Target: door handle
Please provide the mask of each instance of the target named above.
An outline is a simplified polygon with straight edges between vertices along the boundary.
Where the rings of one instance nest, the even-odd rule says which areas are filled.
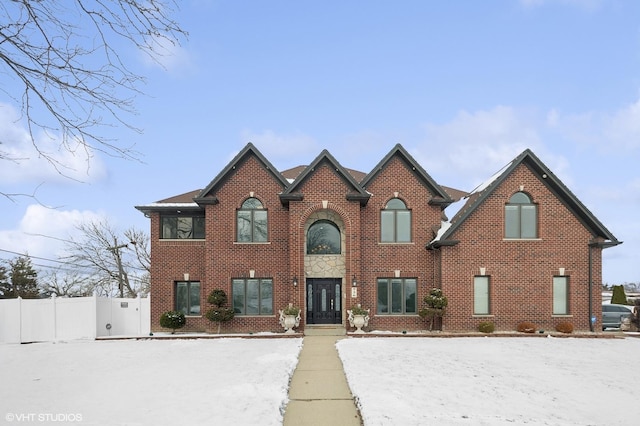
[[[331,310],[334,310],[334,301],[332,297],[330,304],[331,304]]]

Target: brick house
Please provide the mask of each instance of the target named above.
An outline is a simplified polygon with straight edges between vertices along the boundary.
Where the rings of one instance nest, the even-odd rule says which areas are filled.
[[[525,320],[549,330],[560,320],[569,320],[577,330],[594,330],[591,318],[602,316],[599,294],[602,271],[602,249],[621,244],[530,150],[524,151],[495,176],[470,194],[437,184],[400,144],[395,146],[368,174],[345,168],[325,149],[310,164],[279,172],[250,142],[205,188],[137,207],[151,220],[151,328],[158,331],[160,313],[178,308],[187,314],[187,331],[210,331],[218,328],[204,317],[208,295],[215,289],[225,290],[237,315],[222,328],[228,332],[283,331],[278,322],[278,311],[291,303],[302,308],[300,329],[329,323],[348,327],[345,310],[357,304],[372,311],[369,329],[394,331],[426,329],[425,321],[417,315],[425,295],[434,287],[442,288],[450,303],[441,328],[450,331],[475,331],[480,321],[494,321],[497,330],[514,330],[517,323]]]

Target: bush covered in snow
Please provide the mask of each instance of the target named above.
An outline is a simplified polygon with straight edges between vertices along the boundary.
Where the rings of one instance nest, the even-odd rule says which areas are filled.
[[[167,311],[162,314],[160,318],[160,325],[164,328],[168,328],[172,330],[172,334],[174,334],[176,329],[179,329],[185,326],[186,322],[185,316],[182,312],[178,311]]]

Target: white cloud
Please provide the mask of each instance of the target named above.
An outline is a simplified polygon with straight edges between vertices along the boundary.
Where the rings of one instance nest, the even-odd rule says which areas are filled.
[[[106,174],[106,168],[102,161],[90,151],[86,151],[80,143],[75,146],[64,146],[58,138],[39,132],[35,137],[38,148],[34,147],[28,131],[21,123],[19,114],[14,107],[8,104],[0,103],[0,151],[5,158],[0,159],[0,181],[5,184],[29,183],[47,181],[63,181],[71,179],[84,182],[97,180],[103,178]],[[58,164],[58,169],[43,156],[40,152],[45,154]]]
[[[551,127],[558,131],[567,139],[591,149],[597,149],[603,152],[610,152],[612,148],[628,152],[640,149],[640,99],[634,103],[625,106],[611,113],[595,111],[562,115],[558,111],[553,111],[548,121]]]
[[[171,73],[183,72],[192,69],[194,65],[192,58],[188,50],[175,41],[175,43],[165,38],[159,37],[154,37],[150,40],[151,52],[141,51],[142,59],[145,65],[150,66],[158,66]]]
[[[537,153],[542,146],[541,139],[535,125],[535,116],[506,106],[497,106],[491,110],[472,112],[462,111],[451,121],[440,125],[431,123],[426,125],[426,138],[422,143],[412,149],[412,154],[434,178],[442,184],[454,186],[462,184],[467,191],[473,188],[468,185],[476,185],[488,178],[527,148]]]
[[[16,229],[0,230],[0,249],[7,250],[18,253],[27,253],[32,256],[54,259],[63,254],[64,244],[63,240],[68,240],[70,236],[77,234],[76,225],[85,222],[104,219],[103,213],[86,210],[63,210],[48,208],[37,204],[33,204],[28,206]],[[2,258],[10,258],[14,257],[11,253],[1,252]]]

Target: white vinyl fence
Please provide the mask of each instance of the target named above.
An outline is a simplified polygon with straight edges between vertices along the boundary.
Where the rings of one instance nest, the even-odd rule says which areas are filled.
[[[48,299],[8,299],[0,300],[0,343],[21,343],[81,339],[93,339],[106,336],[144,336],[150,333],[150,298],[101,298],[94,296],[77,298],[55,297]]]

